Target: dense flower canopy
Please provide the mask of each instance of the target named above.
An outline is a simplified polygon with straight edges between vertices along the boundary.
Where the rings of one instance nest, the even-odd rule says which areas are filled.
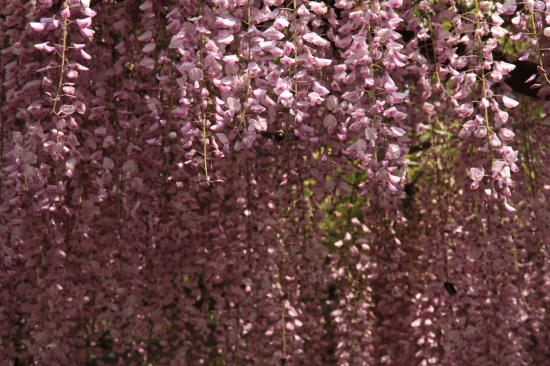
[[[0,0],[1,81],[0,242],[3,259],[0,274],[0,365],[548,365],[550,358],[550,280],[548,250],[550,217],[546,199],[550,193],[549,162],[550,127],[549,81],[550,2],[363,0],[310,1],[302,0]]]

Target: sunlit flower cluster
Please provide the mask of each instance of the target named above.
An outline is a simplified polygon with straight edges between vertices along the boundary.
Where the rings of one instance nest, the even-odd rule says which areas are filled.
[[[27,2],[0,0],[1,73],[0,247],[4,257],[0,279],[0,364],[287,365],[544,365],[550,357],[548,308],[550,285],[546,237],[550,237],[548,153],[550,117],[548,63],[550,8],[542,1],[471,2],[386,0],[287,1],[279,0],[192,0],[140,1],[41,0]]]

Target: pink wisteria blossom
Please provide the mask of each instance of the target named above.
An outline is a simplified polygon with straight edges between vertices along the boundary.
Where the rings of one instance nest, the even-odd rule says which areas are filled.
[[[421,365],[547,365],[550,358],[548,306],[550,289],[547,242],[550,232],[548,212],[549,80],[550,17],[545,1],[474,2],[386,0],[379,2],[350,0],[312,1],[141,0],[137,1],[44,0],[36,1],[0,1],[1,67],[0,253],[0,366],[7,365]]]

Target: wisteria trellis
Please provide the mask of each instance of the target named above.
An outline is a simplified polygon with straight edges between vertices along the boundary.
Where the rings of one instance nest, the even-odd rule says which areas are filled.
[[[185,0],[102,0],[0,0],[1,79],[0,242],[3,258],[0,275],[0,365],[550,365],[550,280],[547,244],[550,236],[548,154],[550,135],[548,62],[550,2],[425,1]],[[269,136],[280,129],[284,141]]]

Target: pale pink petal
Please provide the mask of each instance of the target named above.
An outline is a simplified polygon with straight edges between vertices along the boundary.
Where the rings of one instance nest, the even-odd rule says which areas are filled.
[[[503,104],[508,108],[513,108],[519,105],[519,102],[506,96],[503,96],[502,99]]]
[[[77,19],[76,22],[81,29],[88,28],[91,26],[92,22],[90,17],[86,17],[88,18],[81,19]]]
[[[45,28],[45,24],[36,22],[32,22],[29,24],[34,31],[39,32],[43,31]]]

